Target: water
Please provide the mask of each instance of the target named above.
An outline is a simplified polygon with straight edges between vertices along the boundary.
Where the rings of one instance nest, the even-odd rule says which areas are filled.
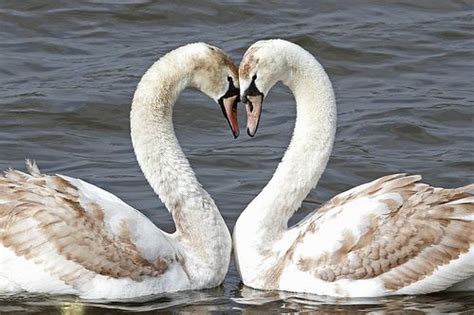
[[[282,38],[298,43],[317,56],[329,73],[336,91],[339,114],[337,138],[332,158],[318,187],[310,194],[294,222],[335,194],[388,173],[397,172],[420,173],[430,184],[453,188],[474,182],[474,87],[474,3],[469,1],[393,1],[389,3],[374,1],[301,1],[290,4],[277,1],[258,2],[254,1],[171,1],[167,3],[135,0],[81,1],[26,1],[4,0],[0,4],[0,169],[13,167],[22,169],[24,157],[35,158],[44,172],[59,173],[87,180],[115,194],[142,211],[163,230],[174,231],[171,218],[145,181],[133,155],[129,134],[129,114],[131,97],[142,74],[159,56],[185,43],[203,40],[225,49],[237,63],[248,46],[261,38]],[[174,116],[178,137],[201,182],[215,199],[231,230],[240,212],[267,182],[288,144],[294,123],[295,109],[288,89],[278,84],[266,102],[257,138],[251,139],[244,134],[234,141],[216,104],[197,92],[187,91],[180,97]],[[365,312],[405,310],[411,312],[462,312],[474,307],[474,294],[469,293],[359,300],[337,300],[314,296],[252,291],[242,286],[233,264],[223,286],[212,290],[168,294],[148,300],[137,300],[120,303],[82,304],[74,297],[1,297],[1,312],[89,312],[104,313],[163,310],[207,312],[274,311]],[[240,109],[240,122],[244,126],[244,110]]]

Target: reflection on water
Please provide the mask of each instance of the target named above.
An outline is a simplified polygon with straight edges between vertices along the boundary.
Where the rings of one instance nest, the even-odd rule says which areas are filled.
[[[332,79],[338,102],[338,133],[330,163],[317,188],[311,192],[292,224],[335,194],[388,173],[397,172],[419,173],[432,185],[455,187],[474,182],[474,94],[472,84],[474,64],[474,3],[461,0],[433,1],[302,1],[286,3],[274,1],[181,1],[121,0],[68,2],[56,0],[19,1],[1,0],[0,8],[0,170],[11,166],[22,169],[24,157],[35,158],[45,173],[60,173],[89,181],[113,193],[143,212],[163,230],[174,231],[171,217],[146,183],[133,155],[129,134],[130,101],[139,78],[157,58],[170,50],[188,42],[205,41],[223,48],[237,63],[248,46],[258,39],[279,37],[298,43],[317,55]],[[296,113],[288,88],[278,84],[270,93],[264,109],[258,135],[252,140],[244,134],[234,141],[217,105],[195,91],[185,91],[175,108],[174,121],[177,135],[201,182],[215,199],[231,230],[239,214],[269,179],[290,139]],[[460,312],[472,308],[473,294],[467,293],[360,300],[336,300],[313,296],[254,291],[241,287],[236,268],[232,265],[222,288],[210,290],[169,294],[147,300],[100,304],[88,302],[80,303],[73,297],[1,297],[0,312],[87,313],[112,313],[120,310],[147,312],[164,309],[199,312],[268,311],[365,312],[405,310],[416,312]],[[240,109],[240,122],[244,122],[244,111]]]
[[[403,310],[416,313],[454,313],[466,312],[474,307],[474,303],[471,293],[439,294],[420,296],[403,296],[376,298],[339,299],[313,295],[282,292],[267,292],[250,289],[239,284],[232,292],[232,297],[223,295],[223,287],[209,290],[175,293],[118,302],[85,301],[72,297],[31,296],[0,297],[0,312],[31,312],[73,314],[112,314],[124,312],[139,312],[143,314],[154,313],[158,311],[173,311],[199,313],[218,312],[228,313],[233,312],[243,313],[282,312],[288,313],[311,312],[321,313],[334,312],[354,313],[361,312],[391,312]]]

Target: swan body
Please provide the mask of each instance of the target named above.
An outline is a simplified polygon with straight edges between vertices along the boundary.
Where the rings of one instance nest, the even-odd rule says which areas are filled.
[[[239,78],[243,101],[247,103],[248,133],[253,137],[257,129],[263,100],[272,86],[280,80],[291,89],[296,99],[297,113],[295,128],[289,147],[271,180],[262,191],[247,207],[238,219],[233,234],[236,264],[245,285],[259,289],[303,292],[342,297],[371,297],[402,294],[421,294],[445,290],[474,290],[474,184],[454,189],[435,188],[420,182],[421,177],[417,175],[396,174],[386,176],[337,195],[296,225],[288,228],[288,221],[317,182],[325,168],[331,152],[336,130],[336,103],[331,83],[323,68],[313,56],[298,45],[282,40],[258,41],[248,49],[240,65]]]
[[[172,108],[180,92],[188,86],[197,88],[221,104],[230,124],[236,124],[230,104],[239,98],[233,82],[238,84],[237,69],[223,52],[202,42],[181,47],[162,57],[143,76],[134,95],[131,113],[131,136],[137,159],[149,183],[170,211],[176,224],[176,232],[172,234],[163,232],[141,213],[113,195],[87,182],[66,176],[42,174],[34,163],[28,161],[29,174],[16,170],[8,170],[0,179],[0,293],[24,292],[80,295],[84,298],[105,299],[129,298],[166,292],[214,287],[222,282],[227,271],[231,252],[231,239],[230,234],[213,200],[198,182],[175,137],[172,121]]]

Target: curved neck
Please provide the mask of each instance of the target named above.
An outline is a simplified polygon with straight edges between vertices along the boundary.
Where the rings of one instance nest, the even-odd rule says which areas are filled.
[[[325,168],[331,153],[336,129],[337,112],[334,92],[330,80],[322,67],[314,57],[305,51],[299,51],[298,58],[293,58],[293,64],[289,65],[293,71],[282,82],[289,87],[295,96],[297,110],[295,127],[290,144],[272,178],[262,191],[249,205],[245,211],[252,213],[253,220],[260,221],[260,228],[269,227],[267,233],[279,233],[287,228],[288,221],[308,194],[316,185]]]
[[[197,247],[209,254],[216,255],[215,251],[224,245],[214,244],[213,239],[220,239],[228,237],[228,230],[213,200],[199,183],[175,136],[172,119],[173,106],[181,91],[191,84],[190,68],[181,63],[178,68],[169,56],[158,60],[143,76],[134,95],[131,112],[131,135],[133,145],[138,162],[146,178],[151,186],[171,213],[176,225],[176,236],[191,247]]]

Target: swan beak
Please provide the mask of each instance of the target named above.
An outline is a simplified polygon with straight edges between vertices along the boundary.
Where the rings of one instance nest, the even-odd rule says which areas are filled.
[[[238,95],[234,95],[229,97],[223,98],[221,105],[222,110],[224,115],[228,122],[233,134],[234,138],[234,139],[238,137],[240,132],[237,116],[237,104],[239,100],[239,96]]]
[[[254,95],[256,96],[247,95],[246,98],[247,123],[247,132],[250,137],[254,137],[258,128],[261,112],[263,99],[263,95]]]

